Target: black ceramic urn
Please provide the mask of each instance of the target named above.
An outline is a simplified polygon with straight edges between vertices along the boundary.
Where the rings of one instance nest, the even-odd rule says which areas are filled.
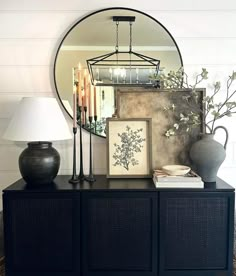
[[[21,154],[19,158],[19,166],[22,177],[26,181],[28,185],[32,186],[45,185],[52,183],[58,172],[60,164],[60,156],[56,149],[52,147],[52,142],[30,142],[27,147]]]

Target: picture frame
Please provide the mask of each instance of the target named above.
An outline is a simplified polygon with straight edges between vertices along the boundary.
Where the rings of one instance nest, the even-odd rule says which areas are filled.
[[[158,169],[165,165],[174,164],[181,164],[191,166],[193,166],[192,162],[189,156],[190,149],[193,143],[197,141],[204,128],[203,119],[203,114],[199,113],[202,122],[190,132],[176,135],[169,138],[165,137],[165,132],[174,124],[176,114],[188,111],[188,108],[183,100],[183,97],[189,95],[192,89],[162,89],[138,87],[130,88],[132,87],[119,87],[117,90],[116,107],[117,105],[117,116],[120,118],[135,118],[144,117],[152,118],[152,169]],[[203,110],[203,98],[205,94],[205,88],[200,88],[195,90],[199,95],[199,101],[195,103],[197,109],[199,106]],[[164,108],[167,106],[171,106],[175,104],[175,112],[165,112]]]
[[[152,130],[152,118],[128,118],[124,119],[114,118],[107,118],[106,122],[107,130],[107,178],[150,178],[152,174],[152,168],[151,170],[152,160],[152,152],[151,148]]]

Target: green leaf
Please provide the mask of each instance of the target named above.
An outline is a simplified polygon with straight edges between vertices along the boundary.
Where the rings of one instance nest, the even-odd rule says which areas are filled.
[[[226,105],[226,107],[231,108],[231,107],[235,107],[236,106],[236,102],[228,102],[224,105]]]
[[[221,88],[221,83],[219,81],[215,83],[214,86],[215,90],[217,90]]]
[[[214,108],[214,105],[213,104],[209,104],[208,107],[209,110]]]
[[[204,79],[208,79],[208,71],[204,68],[202,68],[201,77]]]
[[[226,115],[228,117],[232,117],[232,113],[231,112],[227,112]]]
[[[210,113],[216,118],[218,118],[220,114],[220,113],[214,110]]]
[[[230,76],[232,80],[235,80],[236,78],[236,72],[233,71],[232,75]]]
[[[203,102],[207,102],[211,99],[210,98],[209,96],[205,96],[204,98],[203,96]]]

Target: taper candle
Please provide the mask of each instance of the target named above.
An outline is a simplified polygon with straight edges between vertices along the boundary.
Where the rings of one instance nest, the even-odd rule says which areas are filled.
[[[88,97],[89,105],[89,116],[92,116],[92,102],[91,104],[92,98],[92,87],[91,83],[87,86],[89,87],[89,91],[87,92],[89,92],[88,96],[89,98]]]
[[[94,86],[94,116],[97,116],[97,112],[96,101],[96,86]]]
[[[77,128],[77,98],[76,87],[77,86],[73,85],[73,128]]]
[[[76,86],[77,98],[77,102],[78,106],[81,106],[80,96],[81,92],[79,87],[79,83],[78,82]]]
[[[82,98],[81,83],[81,65],[79,62],[78,67],[78,105],[81,106],[82,106]]]
[[[84,106],[87,106],[87,73],[85,68],[84,71]]]
[[[81,95],[82,93],[82,101],[81,116],[81,122],[83,126],[85,122],[84,111],[85,104],[84,100],[85,94],[84,96],[84,91],[83,89]]]

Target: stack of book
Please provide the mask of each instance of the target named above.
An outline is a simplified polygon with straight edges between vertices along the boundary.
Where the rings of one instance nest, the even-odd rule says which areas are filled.
[[[153,177],[153,179],[154,183],[157,188],[204,188],[204,183],[199,175],[197,175],[194,171],[190,170],[190,172],[185,175],[181,176],[171,176],[165,173],[164,171],[160,170],[154,170]]]

